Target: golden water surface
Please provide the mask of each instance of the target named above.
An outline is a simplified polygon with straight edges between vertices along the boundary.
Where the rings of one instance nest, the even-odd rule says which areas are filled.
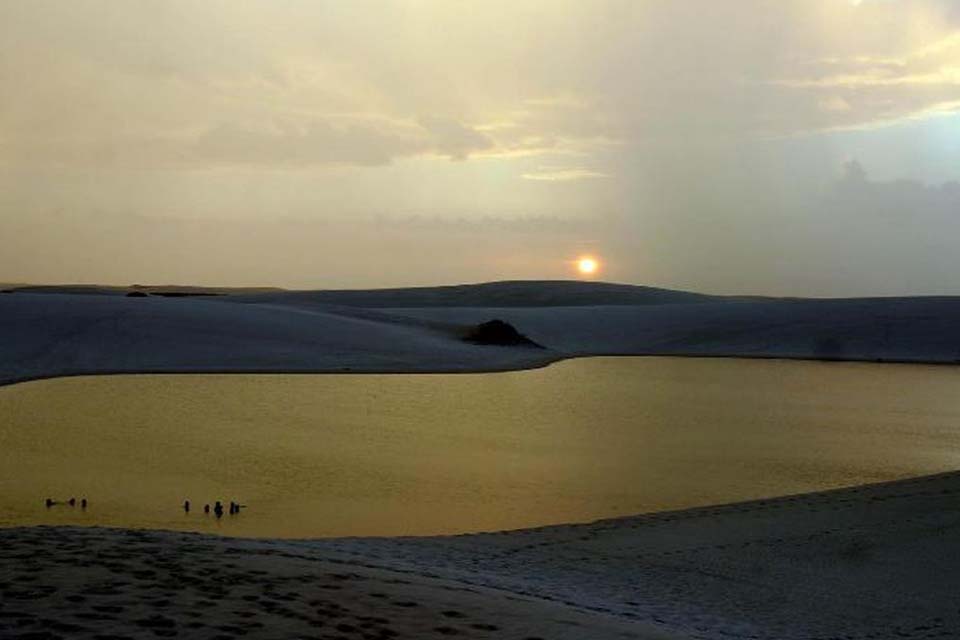
[[[0,525],[77,524],[198,530],[245,536],[305,537],[339,535],[426,534],[503,529],[592,519],[807,491],[955,469],[960,465],[960,369],[949,367],[733,359],[595,358],[562,362],[541,370],[505,373],[445,375],[139,375],[55,379],[0,388]],[[249,505],[239,516],[203,516],[202,505],[217,499]],[[42,505],[46,498],[88,497],[89,509]],[[179,507],[185,498],[193,502],[189,515]]]

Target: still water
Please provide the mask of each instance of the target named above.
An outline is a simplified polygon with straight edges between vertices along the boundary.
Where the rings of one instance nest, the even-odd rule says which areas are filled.
[[[56,379],[0,388],[0,525],[75,524],[198,530],[231,535],[293,537],[446,533],[527,527],[726,502],[905,477],[960,468],[960,369],[951,367],[731,359],[595,358],[565,361],[541,370],[505,373],[446,375],[137,375]],[[219,499],[249,505],[239,516],[203,516],[202,504]],[[89,509],[42,506],[44,497],[88,497]],[[185,498],[193,502],[191,514],[179,508]]]

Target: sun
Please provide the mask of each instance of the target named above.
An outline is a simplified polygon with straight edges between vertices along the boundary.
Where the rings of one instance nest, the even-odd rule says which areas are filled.
[[[582,257],[577,260],[576,264],[578,272],[582,275],[587,276],[595,274],[599,267],[599,263],[595,258],[589,257]]]

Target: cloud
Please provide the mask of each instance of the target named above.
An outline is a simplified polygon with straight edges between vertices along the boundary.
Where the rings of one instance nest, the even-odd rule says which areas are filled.
[[[851,110],[852,108],[849,102],[843,98],[838,96],[830,96],[824,98],[819,101],[819,105],[822,110],[828,112],[842,112]]]
[[[335,217],[423,215],[420,225],[401,234],[404,256],[430,256],[443,220],[527,219],[546,230],[560,228],[554,216],[591,222],[538,246],[538,265],[580,240],[602,248],[613,273],[629,280],[725,291],[814,292],[882,288],[892,281],[873,246],[898,257],[901,272],[955,289],[940,273],[956,272],[956,259],[937,242],[957,234],[952,186],[870,179],[828,184],[830,167],[854,154],[877,175],[948,179],[958,167],[948,119],[927,116],[960,110],[960,10],[952,0],[866,1],[857,6],[841,0],[739,0],[732,2],[629,0],[494,0],[473,4],[467,20],[461,4],[442,0],[359,2],[184,0],[34,0],[0,5],[0,225],[31,232],[0,250],[0,270],[17,249],[19,277],[29,279],[30,267],[49,275],[73,235],[29,219],[58,209],[89,217],[66,227],[116,228],[123,259],[100,262],[98,274],[138,263],[137,251],[158,271],[170,255],[183,268],[241,284],[254,268],[239,270],[192,241],[193,258],[177,252],[178,241],[197,227],[211,243],[218,237],[210,219],[266,237],[271,219],[296,215],[310,222],[278,232],[263,252],[273,284],[298,279],[313,262],[302,235],[332,239],[340,259],[368,253],[383,225],[352,235],[344,222],[327,237],[321,224]],[[116,224],[114,219],[144,215],[190,220],[168,232],[163,250],[151,248],[146,226]],[[418,274],[495,274],[494,268],[471,272],[460,249],[443,254],[458,270],[421,268]],[[499,259],[525,246],[498,222],[505,243]],[[303,263],[283,260],[286,241],[305,248]],[[392,269],[386,257],[370,259],[370,280]],[[481,263],[484,244],[463,240],[473,263]],[[69,268],[83,270],[83,247],[78,247]],[[92,221],[107,211],[109,226]]]
[[[735,3],[581,2],[490,2],[465,21],[460,10],[443,2],[385,2],[374,12],[361,5],[300,2],[205,3],[80,0],[66,4],[39,0],[0,6],[0,82],[8,99],[0,106],[0,135],[6,155],[26,155],[36,162],[113,160],[141,164],[155,156],[222,163],[277,162],[282,166],[331,163],[374,167],[405,156],[436,155],[457,159],[602,152],[613,144],[655,147],[685,145],[861,126],[958,108],[960,45],[949,3],[926,0],[908,3],[874,2],[857,7],[834,0],[745,0]]]
[[[220,125],[206,131],[186,146],[187,156],[196,161],[217,164],[249,164],[279,167],[288,166],[307,166],[315,164],[339,164],[378,165],[387,163],[397,156],[409,154],[422,148],[423,141],[412,132],[399,127],[388,128],[371,126],[367,123],[336,126],[324,121],[314,121],[297,127],[269,128],[256,128],[233,125]]]
[[[376,118],[303,119],[297,122],[266,125],[231,123],[219,124],[198,132],[144,134],[126,133],[55,139],[43,138],[0,140],[0,149],[4,149],[7,161],[21,167],[35,165],[165,168],[206,168],[218,166],[256,166],[278,168],[294,168],[333,165],[380,166],[401,158],[429,154],[462,160],[474,152],[491,147],[491,143],[485,135],[451,119],[420,119],[415,122],[399,122]]]
[[[258,164],[268,166],[303,166],[333,164],[382,165],[401,157],[431,153],[459,160],[465,159],[471,152],[489,147],[490,143],[486,136],[454,120],[445,118],[421,118],[415,123],[354,119],[340,123],[318,120],[292,126],[257,128],[229,125],[220,125],[203,133],[187,147],[189,156],[199,161],[233,164]]]
[[[812,128],[833,129],[866,127],[889,124],[898,120],[922,117],[935,113],[952,112],[960,109],[960,33],[943,23],[932,40],[922,39],[901,53],[891,51],[885,55],[861,52],[845,56],[823,58],[800,63],[783,78],[772,81],[772,85],[781,87],[801,99],[805,96],[815,96],[823,114],[822,118],[811,123]],[[892,4],[884,10],[893,12],[896,6]]]
[[[431,150],[457,160],[464,160],[470,153],[491,148],[493,144],[488,136],[451,118],[431,116],[424,116],[419,118],[418,122],[430,135]]]
[[[537,170],[521,174],[523,179],[531,180],[553,182],[564,182],[607,177],[607,174],[590,169],[574,167],[565,168],[561,167],[542,167]]]
[[[827,205],[838,214],[861,220],[882,220],[887,223],[915,225],[919,228],[931,228],[931,223],[948,224],[960,231],[960,182],[954,181],[933,185],[914,180],[872,181],[859,161],[851,160],[844,165],[842,178],[836,183],[826,200]]]
[[[454,221],[428,218],[392,219],[331,217],[323,220],[259,218],[224,221],[129,215],[119,211],[41,211],[20,219],[0,218],[0,238],[13,239],[0,256],[5,281],[54,282],[237,284],[269,284],[305,288],[406,286],[430,283],[470,282],[511,278],[536,278],[550,272],[566,276],[566,252],[574,255],[584,233],[583,225],[544,217],[528,219],[489,218]],[[46,248],[38,261],[37,247]]]

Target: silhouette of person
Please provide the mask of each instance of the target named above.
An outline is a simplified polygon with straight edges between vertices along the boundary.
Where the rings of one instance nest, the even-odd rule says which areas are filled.
[[[190,502],[189,500],[185,500],[183,504],[183,508],[186,513],[190,513]]]
[[[217,518],[218,518],[222,517],[223,513],[223,507],[220,501],[216,501],[214,508],[214,512]]]
[[[210,506],[209,504],[205,504],[204,507],[204,512],[205,514],[209,514],[210,512]]]
[[[45,505],[48,509],[49,508],[55,505],[56,503],[53,499],[49,498],[45,498]]]
[[[81,499],[81,509],[86,509],[88,504],[88,502],[86,498],[82,498],[84,499]]]
[[[231,501],[229,507],[229,511],[230,515],[232,515],[238,512],[237,506],[235,502]]]
[[[68,500],[68,504],[72,507],[74,507],[76,503],[76,499],[72,497]]]

